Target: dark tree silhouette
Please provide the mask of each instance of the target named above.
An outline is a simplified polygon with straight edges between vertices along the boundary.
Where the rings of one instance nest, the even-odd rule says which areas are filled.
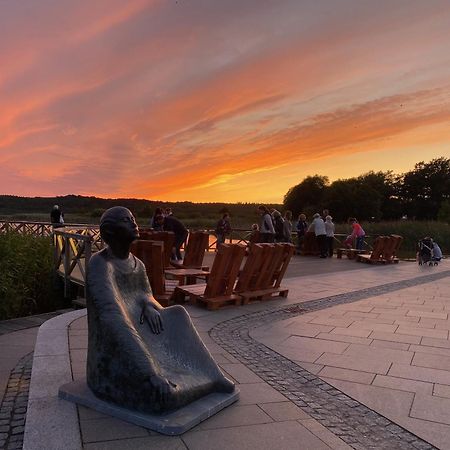
[[[329,182],[326,176],[315,175],[306,177],[301,183],[289,189],[284,198],[284,208],[292,211],[294,216],[297,216],[300,212],[309,211],[321,211],[327,205],[323,205],[323,201],[325,190]]]

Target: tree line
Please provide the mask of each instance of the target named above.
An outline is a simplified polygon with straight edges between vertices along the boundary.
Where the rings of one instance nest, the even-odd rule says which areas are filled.
[[[393,220],[404,218],[419,220],[439,220],[450,223],[450,158],[440,157],[427,162],[417,162],[413,170],[397,175],[390,171],[369,172],[354,178],[340,179],[330,183],[328,177],[320,175],[308,176],[295,186],[291,187],[284,197],[284,208],[292,211],[295,216],[302,212],[309,216],[324,209],[329,209],[335,221],[341,222],[355,216],[360,220],[370,221]]]

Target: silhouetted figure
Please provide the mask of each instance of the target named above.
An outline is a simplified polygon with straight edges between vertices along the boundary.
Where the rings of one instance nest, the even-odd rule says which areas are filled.
[[[58,205],[54,205],[51,211],[50,215],[50,219],[53,227],[56,228],[64,226],[64,216]]]
[[[188,235],[188,231],[181,221],[173,216],[164,216],[160,215],[155,218],[155,222],[160,229],[164,231],[170,231],[174,233],[175,237],[173,259],[182,260],[181,251],[181,247],[185,242]]]

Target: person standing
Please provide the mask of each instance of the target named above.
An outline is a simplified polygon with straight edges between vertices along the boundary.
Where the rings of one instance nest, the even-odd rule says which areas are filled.
[[[284,220],[281,214],[278,210],[274,210],[272,214],[273,224],[275,232],[275,242],[285,242],[286,240],[284,232]]]
[[[298,243],[297,248],[298,252],[302,251],[302,246],[305,234],[306,233],[308,228],[308,224],[306,220],[306,215],[302,213],[298,216],[298,221],[296,226]]]
[[[258,211],[261,217],[260,236],[261,242],[271,243],[274,242],[275,231],[274,226],[272,221],[272,217],[269,210],[266,206],[262,205],[258,207]]]
[[[332,257],[333,255],[334,238],[335,226],[330,215],[327,215],[325,219],[326,240],[327,244],[327,253],[329,257]]]
[[[51,211],[50,216],[51,221],[53,228],[63,227],[64,225],[64,215],[61,210],[60,211],[59,205],[54,205]]]
[[[325,223],[318,212],[313,216],[313,220],[308,229],[308,231],[312,231],[315,233],[316,239],[319,249],[320,254],[320,258],[327,258],[327,245],[326,234]]]
[[[174,233],[175,237],[173,256],[172,259],[177,260],[182,260],[181,251],[181,247],[185,242],[188,235],[188,231],[181,221],[177,219],[173,216],[168,216],[158,215],[155,219],[156,224],[164,231],[170,231]]]
[[[217,246],[218,248],[219,244],[225,243],[226,236],[230,234],[231,230],[230,217],[229,213],[224,213],[222,217],[218,222],[215,230],[217,238]]]
[[[287,243],[292,243],[292,213],[289,209],[285,212],[284,219],[284,232],[285,238]]]

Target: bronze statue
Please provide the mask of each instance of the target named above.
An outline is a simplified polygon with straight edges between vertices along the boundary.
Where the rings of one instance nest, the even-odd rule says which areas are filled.
[[[153,298],[143,262],[130,253],[130,245],[139,235],[138,228],[132,213],[124,207],[113,207],[105,212],[101,218],[100,231],[107,247],[93,256],[89,264],[87,284],[88,291],[87,300],[89,336],[87,366],[87,383],[97,397],[126,408],[148,413],[159,413],[177,409],[212,392],[233,392],[235,387],[222,373],[196,331],[186,310],[181,306],[163,307]]]

